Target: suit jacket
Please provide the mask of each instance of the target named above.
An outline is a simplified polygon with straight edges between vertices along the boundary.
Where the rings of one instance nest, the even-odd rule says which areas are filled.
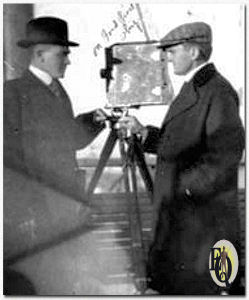
[[[222,239],[230,240],[239,252],[239,231],[237,193],[237,173],[244,146],[244,131],[238,113],[238,96],[228,81],[217,72],[213,64],[208,64],[196,73],[193,79],[184,86],[170,108],[161,128],[149,127],[149,133],[144,145],[145,151],[157,153],[157,163],[154,188],[154,210],[155,214],[154,241],[150,252],[148,266],[148,275],[152,282],[152,287],[164,294],[212,294],[217,287],[209,275],[209,250],[218,241]]]
[[[70,101],[65,91],[61,86],[62,94],[60,98],[54,95],[46,85],[44,84],[29,71],[26,71],[21,78],[5,82],[4,88],[4,163],[6,166],[25,173],[25,174],[78,199],[82,198],[81,190],[77,182],[75,152],[76,150],[84,147],[90,143],[103,128],[103,126],[93,122],[93,113],[83,114],[74,119]]]

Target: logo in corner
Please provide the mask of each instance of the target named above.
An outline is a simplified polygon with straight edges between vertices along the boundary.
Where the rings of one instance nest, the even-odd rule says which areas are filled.
[[[209,262],[209,270],[212,278],[217,285],[221,287],[229,287],[235,279],[237,274],[239,265],[237,252],[235,248],[232,243],[226,240],[219,240],[213,247],[210,251]]]

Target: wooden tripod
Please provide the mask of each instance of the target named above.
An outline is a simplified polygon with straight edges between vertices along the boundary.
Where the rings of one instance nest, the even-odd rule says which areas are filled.
[[[142,294],[146,290],[145,253],[142,236],[142,227],[139,206],[137,188],[136,167],[138,167],[143,180],[147,189],[150,198],[152,199],[153,183],[145,161],[144,155],[141,144],[136,135],[132,135],[128,138],[126,138],[117,130],[112,127],[112,129],[108,137],[105,145],[100,156],[100,158],[94,174],[90,182],[87,192],[88,199],[90,199],[107,162],[112,152],[117,141],[119,141],[119,148],[122,161],[125,189],[128,201],[130,230],[132,245],[132,259],[135,272],[135,281],[136,287]]]

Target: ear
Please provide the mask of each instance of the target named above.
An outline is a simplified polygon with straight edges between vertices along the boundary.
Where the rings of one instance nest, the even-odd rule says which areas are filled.
[[[41,58],[43,55],[43,53],[44,51],[40,49],[37,49],[36,53],[37,57]]]
[[[200,50],[198,46],[194,45],[192,45],[191,50],[191,55],[193,59],[193,60],[197,60],[198,59],[200,54]]]
[[[42,49],[37,49],[36,54],[36,56],[39,61],[43,63],[45,59],[44,58],[44,52],[46,52]]]

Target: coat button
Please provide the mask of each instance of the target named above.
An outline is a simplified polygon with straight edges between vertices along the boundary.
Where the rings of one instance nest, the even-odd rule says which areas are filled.
[[[183,263],[177,263],[179,264],[175,264],[174,269],[177,271],[184,271],[185,269],[185,264]]]
[[[25,105],[28,104],[29,99],[27,95],[23,95],[21,99],[21,105]]]
[[[189,189],[185,189],[185,194],[189,197],[193,196],[192,195],[191,191]]]

